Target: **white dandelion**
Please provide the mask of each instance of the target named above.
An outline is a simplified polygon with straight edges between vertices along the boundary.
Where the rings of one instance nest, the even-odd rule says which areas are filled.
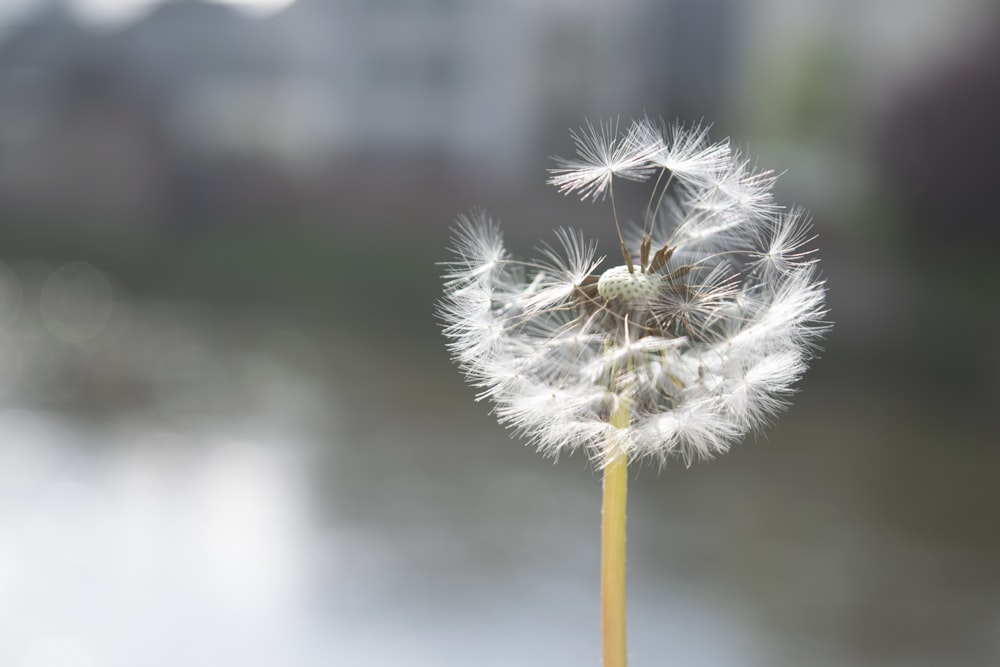
[[[536,261],[516,261],[505,250],[498,225],[482,210],[459,218],[440,311],[453,356],[471,383],[495,404],[498,417],[551,457],[583,449],[601,468],[623,451],[630,460],[678,457],[688,463],[725,452],[733,442],[770,420],[785,404],[825,329],[824,286],[818,275],[809,223],[801,209],[782,210],[771,198],[772,174],[752,171],[751,163],[725,143],[709,143],[705,128],[658,125],[644,119],[616,134],[614,122],[588,126],[574,137],[579,149],[577,160],[559,160],[549,182],[565,192],[576,192],[586,199],[613,192],[613,177],[654,182],[644,223],[622,239],[624,264],[602,270],[596,247],[575,231],[557,230],[554,245],[545,245]],[[629,413],[625,426],[613,426],[611,416],[624,409]]]
[[[498,224],[480,209],[459,217],[439,313],[453,358],[482,398],[493,402],[498,419],[552,457],[582,449],[603,473],[601,597],[604,667],[625,667],[625,513],[629,462],[678,458],[686,463],[714,457],[782,411],[825,331],[825,288],[812,253],[810,223],[801,209],[784,210],[772,200],[773,172],[756,171],[749,160],[725,142],[710,143],[705,127],[656,124],[644,118],[619,133],[616,122],[589,124],[574,136],[577,158],[557,159],[548,182],[564,193],[577,193],[583,200],[609,197],[624,264],[604,268],[596,245],[572,230],[556,230],[554,243],[544,245],[535,261],[516,260],[505,249]],[[622,233],[614,196],[615,178],[652,183],[641,223]]]

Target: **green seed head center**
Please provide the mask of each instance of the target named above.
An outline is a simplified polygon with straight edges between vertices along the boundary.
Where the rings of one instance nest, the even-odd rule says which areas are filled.
[[[606,300],[617,299],[628,305],[638,305],[649,304],[655,300],[662,277],[658,275],[643,272],[638,268],[631,272],[628,266],[623,265],[609,269],[599,278],[597,286],[599,295]]]

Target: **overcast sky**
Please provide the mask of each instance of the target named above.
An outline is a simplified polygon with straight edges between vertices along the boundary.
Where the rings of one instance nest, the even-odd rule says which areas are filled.
[[[125,22],[142,14],[152,6],[165,0],[63,0],[75,10],[82,19],[89,23],[107,26]],[[52,2],[55,0],[0,0],[0,30],[4,29],[23,15],[32,9]],[[295,0],[209,0],[223,4],[228,4],[245,9],[252,13],[266,13],[278,10],[290,4]]]

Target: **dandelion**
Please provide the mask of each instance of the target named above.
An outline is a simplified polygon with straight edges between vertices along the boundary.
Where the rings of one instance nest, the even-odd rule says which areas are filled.
[[[588,200],[609,197],[623,264],[604,268],[595,243],[586,241],[578,231],[560,229],[533,261],[515,260],[505,249],[498,224],[480,209],[459,217],[445,278],[445,293],[438,309],[453,358],[481,397],[493,401],[497,418],[550,457],[581,450],[604,472],[602,597],[606,667],[624,665],[624,516],[628,463],[651,460],[661,465],[674,456],[687,464],[726,452],[734,442],[768,422],[786,403],[825,330],[824,284],[818,274],[809,221],[801,208],[781,209],[772,199],[773,173],[756,171],[749,159],[725,142],[711,143],[706,128],[658,124],[644,118],[620,132],[615,123],[589,124],[573,136],[578,150],[574,159],[557,158],[548,183]],[[614,181],[620,178],[652,184],[641,223],[622,229],[614,196]]]

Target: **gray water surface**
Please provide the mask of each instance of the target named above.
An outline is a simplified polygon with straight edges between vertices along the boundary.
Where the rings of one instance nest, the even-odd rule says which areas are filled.
[[[85,265],[66,268],[18,266],[18,305],[8,298],[0,351],[4,369],[0,429],[0,664],[18,667],[241,666],[599,665],[598,591],[600,479],[578,455],[553,464],[508,437],[462,383],[437,340],[348,335],[345,328],[189,303],[129,302],[112,280]],[[967,419],[959,428],[891,388],[820,374],[766,438],[738,445],[727,457],[688,469],[679,464],[633,474],[629,521],[630,650],[632,665],[766,666],[779,665],[991,665],[1000,663],[1000,603],[997,464],[985,427]]]

